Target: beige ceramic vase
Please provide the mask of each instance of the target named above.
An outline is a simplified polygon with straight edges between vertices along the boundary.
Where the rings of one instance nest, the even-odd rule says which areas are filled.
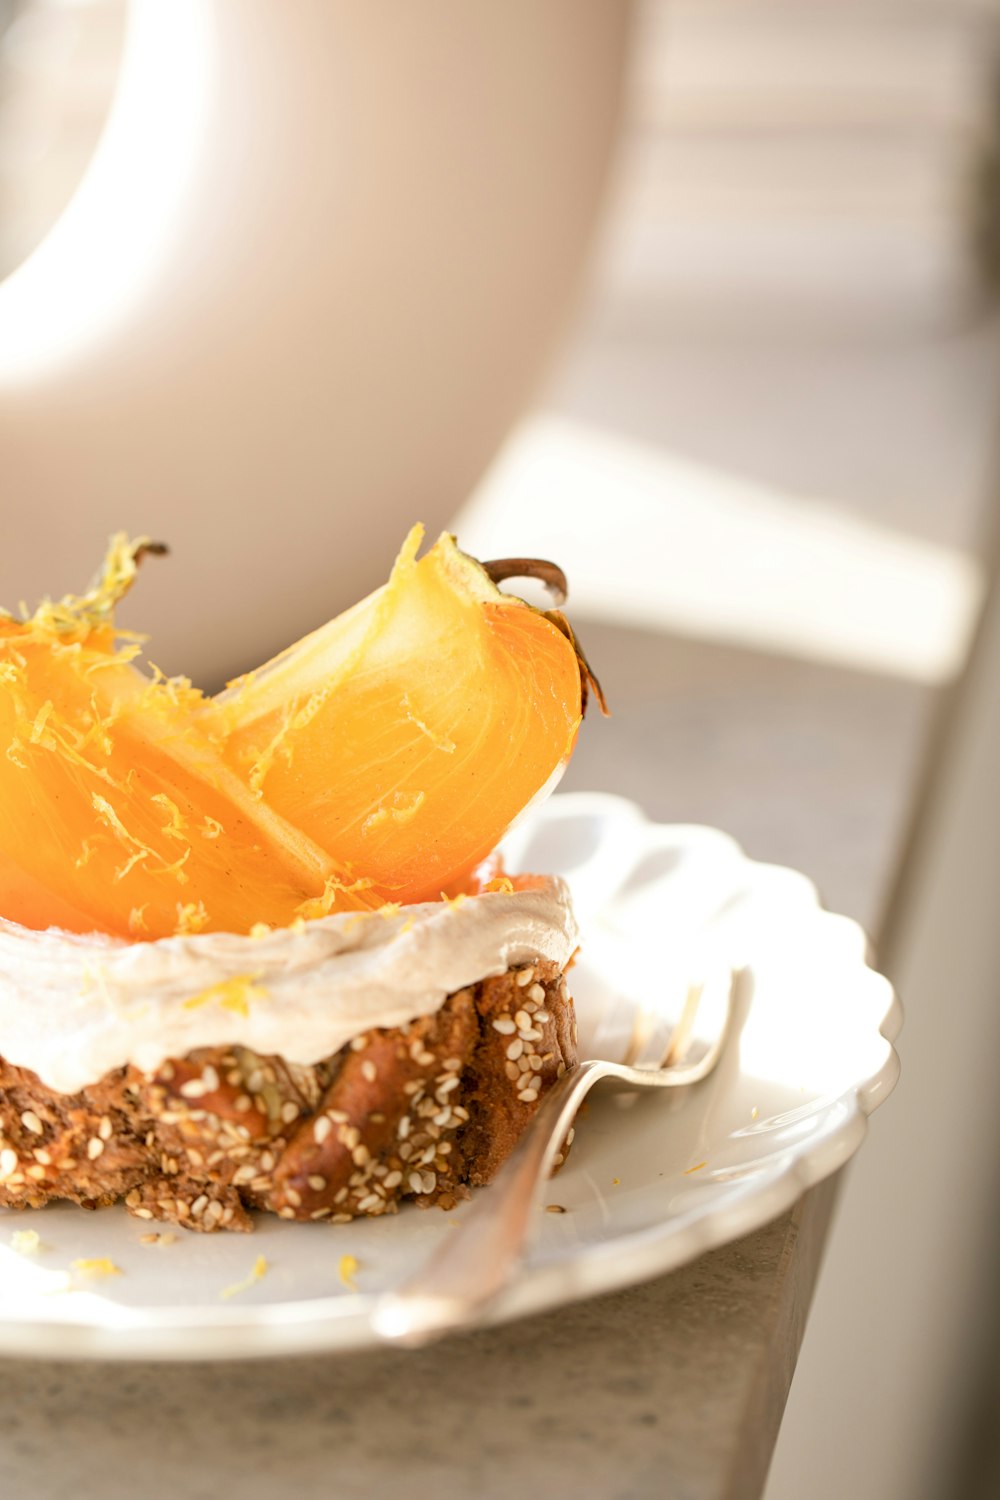
[[[440,528],[479,476],[532,391],[570,311],[601,197],[618,114],[628,15],[625,0],[133,0],[118,91],[99,150],[68,210],[36,252],[0,286],[0,602],[83,586],[112,529],[149,533],[171,542],[173,561],[149,565],[136,618],[153,632],[152,658],[207,685],[256,661],[380,582],[412,519]]]

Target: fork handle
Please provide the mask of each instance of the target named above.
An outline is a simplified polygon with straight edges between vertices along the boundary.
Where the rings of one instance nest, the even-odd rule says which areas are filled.
[[[379,1297],[372,1316],[372,1327],[383,1340],[414,1347],[476,1321],[476,1314],[505,1288],[522,1256],[554,1159],[585,1096],[600,1079],[619,1075],[615,1067],[595,1058],[570,1070],[549,1089],[535,1116],[489,1190],[478,1195],[464,1211],[457,1228],[433,1256],[397,1288]]]

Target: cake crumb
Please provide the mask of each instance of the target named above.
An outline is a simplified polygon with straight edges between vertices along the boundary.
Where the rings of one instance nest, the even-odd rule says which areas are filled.
[[[562,1214],[567,1212],[566,1208],[559,1204],[551,1204],[546,1205],[545,1212],[555,1214]]]
[[[13,1232],[10,1243],[12,1248],[18,1253],[27,1256],[33,1256],[39,1254],[41,1247],[40,1235],[36,1231],[30,1230],[18,1230]]]
[[[354,1279],[359,1269],[359,1263],[355,1256],[349,1254],[345,1254],[340,1257],[338,1265],[338,1273],[341,1281],[348,1290],[356,1293],[357,1287]]]
[[[226,1300],[247,1290],[264,1277],[268,1269],[268,1262],[264,1256],[258,1256],[250,1273],[241,1281],[224,1288],[220,1294],[221,1299]]]
[[[152,1232],[141,1235],[138,1242],[143,1245],[160,1245],[165,1246],[177,1242],[178,1236],[171,1232]]]

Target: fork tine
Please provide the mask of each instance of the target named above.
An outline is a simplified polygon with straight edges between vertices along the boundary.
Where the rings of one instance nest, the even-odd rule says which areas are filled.
[[[705,981],[699,981],[689,987],[681,1015],[674,1029],[660,1063],[660,1067],[668,1067],[679,1061],[685,1053],[690,1040],[695,1020],[705,989]]]

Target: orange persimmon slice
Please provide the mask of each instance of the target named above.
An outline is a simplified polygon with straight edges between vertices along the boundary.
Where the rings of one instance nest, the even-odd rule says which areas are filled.
[[[336,892],[352,884],[334,861],[251,792],[224,762],[196,721],[201,696],[185,682],[149,678],[132,665],[139,644],[112,629],[113,606],[130,584],[144,544],[128,545],[122,537],[114,539],[102,579],[88,594],[45,604],[27,621],[0,615],[0,915],[25,925],[148,937],[203,930],[247,931],[257,921],[283,926],[318,900],[337,910]],[[358,891],[340,906],[376,904]]]
[[[556,780],[571,755],[583,711],[582,666],[573,642],[557,620],[498,590],[480,564],[458,550],[453,537],[445,534],[418,560],[423,529],[412,529],[386,585],[255,672],[239,679],[205,709],[201,720],[236,774],[272,808],[339,863],[362,874],[382,899],[403,903],[435,899],[487,856],[517,817]]]

